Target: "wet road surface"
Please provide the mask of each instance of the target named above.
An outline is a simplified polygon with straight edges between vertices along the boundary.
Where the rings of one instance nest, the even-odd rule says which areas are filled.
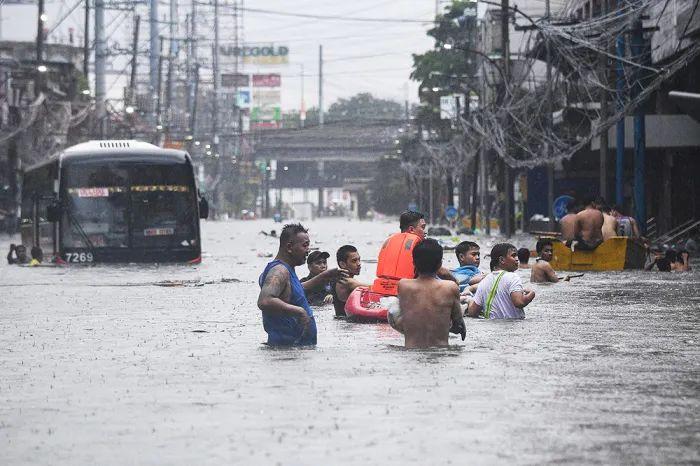
[[[385,324],[354,324],[334,319],[332,306],[316,309],[320,344],[314,349],[267,349],[257,306],[257,277],[270,259],[258,256],[275,252],[278,240],[257,234],[262,229],[281,228],[267,221],[204,223],[204,262],[198,266],[101,266],[64,268],[0,266],[0,464],[446,464],[635,463],[664,464],[700,462],[700,395],[699,272],[674,275],[644,272],[590,273],[569,283],[533,286],[538,296],[526,310],[527,320],[514,322],[467,320],[467,341],[451,336],[451,348],[425,351],[403,350],[401,336]],[[309,222],[313,245],[333,253],[342,243],[356,244],[363,259],[375,259],[383,239],[397,228],[395,223],[324,220]],[[361,278],[372,280],[376,264],[364,262]],[[495,239],[479,238],[483,253]],[[515,245],[534,247],[534,241],[521,238]],[[447,265],[457,265],[453,252],[446,252]],[[3,236],[0,245],[5,252],[10,240]]]

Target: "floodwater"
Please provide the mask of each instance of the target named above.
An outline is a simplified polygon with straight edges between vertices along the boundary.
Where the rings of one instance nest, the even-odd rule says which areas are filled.
[[[555,286],[533,285],[537,293],[524,321],[467,320],[467,340],[452,335],[450,349],[403,351],[401,336],[385,324],[354,324],[334,319],[331,307],[316,309],[320,343],[313,349],[268,349],[256,304],[257,277],[269,259],[258,256],[276,251],[276,240],[257,234],[262,229],[281,228],[267,221],[204,223],[204,262],[198,266],[78,266],[65,268],[0,266],[0,464],[381,464],[700,463],[699,374],[700,353],[698,271],[681,275],[644,272],[595,273]],[[314,246],[333,253],[343,243],[355,243],[364,259],[374,259],[383,239],[397,228],[395,223],[322,220],[308,223]],[[362,277],[370,281],[376,264],[364,262]],[[518,246],[534,246],[532,239],[519,238]],[[482,251],[495,241],[481,237]],[[448,266],[456,263],[452,252],[447,253]],[[0,240],[3,254],[10,240]]]

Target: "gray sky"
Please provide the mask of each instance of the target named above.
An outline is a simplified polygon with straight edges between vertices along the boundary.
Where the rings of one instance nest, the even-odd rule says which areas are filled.
[[[335,99],[369,91],[376,96],[401,101],[407,97],[412,102],[417,102],[417,84],[409,79],[413,53],[421,53],[431,48],[434,42],[424,34],[430,23],[362,22],[303,18],[245,11],[242,35],[246,43],[274,43],[288,46],[290,50],[290,64],[282,67],[246,67],[243,72],[280,72],[282,76],[282,107],[286,110],[301,107],[301,69],[303,64],[305,78],[303,89],[307,108],[318,105],[318,46],[322,43],[324,50],[324,102],[327,108]],[[337,0],[246,0],[243,7],[277,12],[329,16],[423,20],[433,20],[436,6],[435,0],[355,0],[350,2]],[[35,5],[3,5],[2,10],[2,38],[6,40],[35,40],[37,9]],[[106,15],[108,42],[118,41],[123,47],[129,47],[132,25],[126,14],[109,10]],[[73,28],[76,40],[82,41],[83,16],[82,4],[55,29],[48,42],[67,42],[68,28]],[[79,0],[47,0],[48,28],[52,28]],[[107,80],[110,98],[120,98],[125,79],[110,75]],[[232,17],[221,15],[221,43],[232,42]],[[527,12],[538,13],[543,10],[544,0],[523,0],[517,4]],[[179,0],[178,17],[182,23],[190,10],[191,0]],[[147,10],[141,6],[143,40],[148,35]],[[114,69],[126,70],[128,57],[112,59]],[[160,0],[160,17],[167,15],[169,2]],[[203,17],[199,25],[199,32],[211,30]],[[147,74],[147,63],[143,61],[138,72]],[[554,11],[562,4],[562,0],[552,0]],[[219,0],[222,5],[233,5],[233,0]],[[222,71],[226,71],[226,64],[222,60]],[[161,34],[168,35],[164,25]],[[203,69],[202,73],[211,73],[210,69]],[[482,4],[480,8],[481,14],[486,6]]]
[[[246,42],[272,42],[290,47],[290,64],[282,67],[247,67],[244,72],[282,72],[282,104],[284,109],[299,108],[301,100],[301,65],[304,69],[304,94],[307,108],[318,105],[318,45],[324,44],[324,100],[326,108],[339,97],[347,97],[360,92],[370,92],[377,96],[402,101],[406,98],[406,85],[410,101],[417,101],[417,85],[409,80],[412,61],[411,54],[423,52],[433,45],[425,33],[429,25],[417,23],[374,23],[313,19],[274,15],[244,11],[243,35]],[[351,2],[332,0],[247,0],[244,7],[292,13],[360,17],[432,20],[435,10],[435,0],[355,0]],[[3,5],[2,10],[2,39],[7,40],[35,40],[37,7],[30,5]],[[67,41],[68,28],[72,27],[77,40],[82,40],[82,4],[74,14],[70,15],[49,38],[49,42]],[[45,4],[50,29],[78,0],[50,1]],[[130,21],[126,20],[116,30],[111,39],[127,46],[131,29]],[[221,16],[222,41],[231,40],[231,17]],[[119,97],[123,81],[115,82],[116,77],[109,76],[107,80],[111,97]],[[183,21],[190,8],[190,0],[179,0],[179,16]],[[106,23],[114,19],[113,28],[121,22],[117,12],[107,12]],[[160,2],[160,15],[168,14],[168,2]],[[121,69],[125,60],[115,60],[115,68]],[[147,25],[142,18],[142,33],[147,34]]]

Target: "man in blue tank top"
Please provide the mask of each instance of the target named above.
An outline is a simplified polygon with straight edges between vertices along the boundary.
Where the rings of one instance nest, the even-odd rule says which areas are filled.
[[[306,297],[305,289],[313,289],[328,281],[340,279],[347,276],[347,272],[341,269],[329,269],[302,283],[299,280],[295,272],[295,267],[304,264],[309,251],[310,242],[308,232],[301,224],[291,224],[284,227],[280,235],[280,245],[277,255],[273,261],[268,264],[258,280],[261,288],[257,304],[262,313],[264,328],[268,335],[268,344],[276,346],[289,345],[315,345],[317,341],[317,332],[315,319]]]

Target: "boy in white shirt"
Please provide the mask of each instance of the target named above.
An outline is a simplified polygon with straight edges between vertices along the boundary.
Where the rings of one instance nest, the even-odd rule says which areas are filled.
[[[481,316],[488,319],[521,319],[525,317],[523,308],[529,304],[535,297],[534,291],[524,289],[520,277],[514,272],[518,269],[519,263],[516,247],[508,243],[499,243],[492,248],[491,255],[491,266],[492,272],[483,279],[479,284],[473,301],[469,306],[467,313],[470,317],[477,317]]]

